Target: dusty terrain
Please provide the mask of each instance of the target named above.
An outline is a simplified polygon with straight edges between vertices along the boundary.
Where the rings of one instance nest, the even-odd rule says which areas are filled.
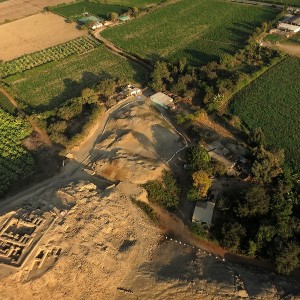
[[[25,0],[27,1],[21,0],[10,0],[0,3],[0,23],[2,23],[6,21],[7,20],[11,21],[17,19],[40,12],[44,7],[49,6],[53,6],[57,5],[61,3],[65,3],[72,2],[72,0]]]
[[[92,167],[96,174],[113,181],[129,181],[137,184],[141,184],[159,177],[163,169],[167,167],[166,162],[178,149],[182,148],[183,144],[182,138],[160,117],[158,113],[153,113],[147,104],[138,104],[126,107],[111,119],[107,125],[106,130],[100,142],[96,145],[91,159],[95,161]]]
[[[62,17],[51,13],[40,13],[9,23],[0,25],[0,34],[1,38],[0,49],[0,60],[10,60],[25,54],[30,53],[50,47],[76,38],[86,34],[86,32],[78,30],[77,31],[75,23],[66,23]],[[0,7],[0,12],[2,11]]]
[[[197,299],[201,300],[220,299],[298,299],[289,297],[290,293],[296,294],[300,291],[299,282],[291,278],[286,278],[258,270],[231,264],[199,248],[191,239],[185,239],[184,235],[173,236],[168,228],[174,216],[162,210],[159,216],[165,225],[160,227],[150,221],[143,211],[134,204],[132,200],[147,201],[147,195],[144,189],[139,187],[136,183],[159,175],[161,169],[167,167],[163,161],[168,159],[182,144],[175,132],[155,113],[146,104],[139,101],[124,107],[120,106],[103,117],[103,121],[91,136],[91,141],[86,141],[83,153],[74,151],[74,157],[82,157],[89,153],[88,165],[84,165],[84,161],[70,160],[58,175],[19,194],[1,203],[0,228],[0,239],[19,239],[25,232],[21,229],[29,226],[21,220],[16,227],[12,227],[3,234],[3,223],[10,218],[18,219],[20,214],[39,216],[39,220],[53,218],[52,224],[43,230],[48,223],[42,223],[32,236],[35,243],[19,268],[0,263],[0,291],[1,299],[73,299],[148,299]],[[114,185],[100,178],[117,158],[120,168],[113,174],[106,174],[109,180],[122,181]],[[94,177],[84,170],[94,166],[97,173]],[[176,233],[180,229],[173,221],[172,232]],[[95,150],[86,153],[89,144],[95,146]],[[141,167],[137,167],[137,175],[133,167],[136,160]],[[125,168],[127,172],[118,172]]]

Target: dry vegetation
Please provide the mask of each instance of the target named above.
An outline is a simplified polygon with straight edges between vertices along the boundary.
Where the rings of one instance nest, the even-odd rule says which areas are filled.
[[[40,11],[45,7],[49,5],[55,5],[59,4],[63,2],[66,3],[74,1],[72,0],[26,0],[28,1],[20,0],[8,0],[1,3],[0,4],[0,23],[7,22],[5,21],[10,21],[34,14],[38,13]]]
[[[51,13],[40,13],[11,23],[0,25],[0,32],[1,39],[0,48],[0,60],[10,60],[25,54],[34,52],[74,39],[81,36],[86,35],[86,31],[81,31],[77,30],[75,24],[69,24],[64,21],[64,18]]]

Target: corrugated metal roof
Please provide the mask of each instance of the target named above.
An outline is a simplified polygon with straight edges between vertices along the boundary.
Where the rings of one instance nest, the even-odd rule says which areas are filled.
[[[171,105],[172,103],[173,105],[173,99],[167,95],[161,92],[159,92],[155,94],[151,96],[150,95],[150,99],[154,102],[167,106]]]
[[[214,203],[209,201],[205,201],[205,202],[200,201],[196,204],[193,216],[193,220],[196,221],[204,222],[208,225],[210,226],[211,224],[212,219],[215,205]]]
[[[124,21],[126,21],[130,19],[130,17],[126,15],[122,16],[121,17],[120,15],[119,20]]]
[[[297,32],[300,31],[300,26],[293,25],[284,23],[280,23],[278,26],[279,29],[293,31],[293,32]]]
[[[86,24],[91,21],[98,22],[104,21],[102,20],[104,19],[94,16],[87,16],[89,17],[85,17],[78,20],[80,23],[85,24]]]

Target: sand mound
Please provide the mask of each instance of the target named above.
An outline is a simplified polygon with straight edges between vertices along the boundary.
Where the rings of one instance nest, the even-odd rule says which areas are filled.
[[[96,174],[114,181],[128,181],[137,184],[141,184],[159,177],[167,165],[163,162],[168,160],[178,149],[182,148],[183,143],[181,138],[177,134],[158,114],[150,109],[146,104],[142,104],[126,108],[120,112],[109,122],[105,133],[101,142],[96,145],[93,157],[94,165],[91,167],[95,170]]]

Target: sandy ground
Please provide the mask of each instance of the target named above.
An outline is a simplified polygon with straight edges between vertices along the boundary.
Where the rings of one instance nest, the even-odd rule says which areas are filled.
[[[64,21],[64,18],[51,13],[40,13],[6,24],[0,25],[0,37],[1,41],[0,46],[0,60],[10,60],[25,54],[30,53],[50,47],[76,38],[85,35],[87,31],[81,31],[76,29],[76,25],[73,23],[69,24]]]
[[[72,2],[72,0],[10,0],[0,3],[0,23],[2,23],[6,21],[7,20],[11,21],[17,19],[18,19],[40,12],[44,7],[49,6],[53,6],[57,5],[61,3],[65,3]]]
[[[136,184],[125,181],[115,186],[82,170],[86,166],[72,159],[58,175],[3,202],[0,215],[0,223],[26,202],[39,207],[41,203],[46,203],[58,216],[41,238],[21,268],[14,269],[0,265],[0,291],[1,299],[9,300],[20,299],[73,299],[126,299],[179,299],[213,300],[224,299],[284,299],[296,299],[287,297],[292,290],[294,294],[300,290],[299,282],[273,274],[231,264],[199,248],[184,235],[172,236],[169,226],[174,216],[165,213],[164,226],[159,227],[151,222],[143,212],[131,200],[147,201],[146,192]],[[109,123],[104,119],[83,149],[77,156],[81,157],[87,152],[88,144],[96,146],[95,150],[90,152],[90,159],[96,163],[104,159],[100,154],[106,153],[109,160],[114,161],[116,151],[122,151],[122,168],[132,165],[132,156],[138,156],[140,163],[157,163],[158,156],[166,159],[181,145],[175,133],[158,116],[150,111],[146,104],[137,102],[127,106],[120,111],[114,110],[111,114],[112,118]],[[33,267],[37,254],[53,247],[61,249],[57,259],[46,260],[44,265],[37,269]],[[151,167],[143,168],[144,178],[151,178],[158,175]],[[136,176],[132,173],[127,179],[135,182]],[[178,232],[178,226],[173,222],[174,232]]]
[[[290,290],[299,288],[294,280],[224,262],[202,250],[173,238],[153,224],[141,210],[130,199],[145,201],[145,193],[143,189],[125,182],[115,186],[107,187],[81,181],[76,183],[70,183],[52,192],[46,192],[38,196],[31,193],[29,202],[33,204],[41,199],[68,213],[63,217],[58,217],[42,238],[23,267],[16,271],[1,267],[0,287],[1,299],[9,300],[20,299],[70,299],[74,300],[81,299],[148,299],[179,299],[215,300],[222,299],[282,299],[283,295],[287,296]],[[33,264],[40,249],[46,249],[58,246],[61,250],[58,259],[37,270],[33,270]],[[295,297],[286,299],[300,299]]]
[[[183,142],[181,137],[161,118],[159,113],[149,108],[147,103],[138,102],[125,108],[112,118],[107,125],[106,130],[100,142],[96,145],[90,160],[95,161],[92,167],[96,172],[99,175],[114,181],[116,180],[127,181],[138,184],[141,184],[157,178],[161,175],[163,169],[167,168],[166,162],[175,152],[183,147]]]

